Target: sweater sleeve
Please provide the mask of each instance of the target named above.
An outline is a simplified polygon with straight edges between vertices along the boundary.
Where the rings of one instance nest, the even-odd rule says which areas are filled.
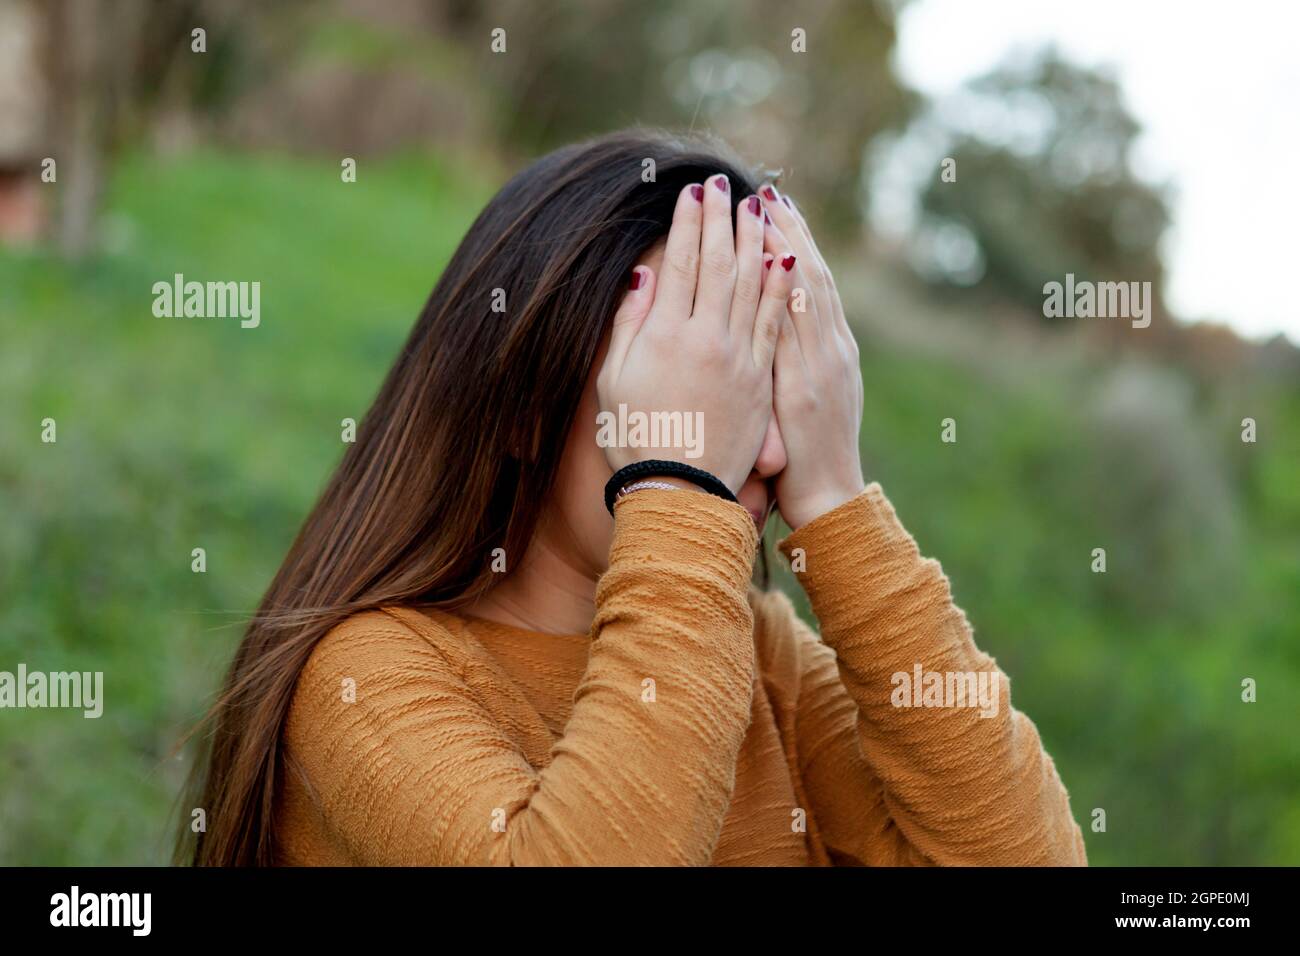
[[[435,634],[418,636],[390,614],[370,613],[365,624],[345,622],[319,644],[299,681],[286,731],[288,747],[327,825],[352,860],[369,865],[704,865],[710,861],[733,790],[736,759],[750,720],[755,658],[747,590],[758,538],[752,521],[742,507],[701,493],[647,489],[618,501],[609,569],[598,585],[589,659],[567,724],[545,768],[532,766],[480,693],[481,674],[472,681],[457,667],[452,635],[430,622]],[[340,703],[340,679],[355,680],[355,703]]]
[[[1011,707],[1008,678],[976,645],[964,613],[953,604],[947,579],[936,561],[923,558],[877,483],[872,483],[862,494],[803,526],[780,543],[782,553],[802,560],[801,580],[820,625],[822,641],[801,625],[797,627],[801,672],[797,719],[801,772],[814,818],[833,859],[872,865],[1087,865],[1082,833],[1071,815],[1068,796],[1030,718]]]

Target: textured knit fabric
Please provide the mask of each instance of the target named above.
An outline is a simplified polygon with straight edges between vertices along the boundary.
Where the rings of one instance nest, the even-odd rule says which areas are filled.
[[[750,588],[757,532],[745,509],[707,494],[646,489],[618,501],[609,569],[599,582],[591,634],[548,635],[437,611],[395,607],[359,614],[333,629],[316,647],[299,681],[285,730],[285,758],[274,822],[278,859],[285,864],[588,865],[1086,865],[1085,848],[1064,788],[1030,718],[1012,709],[1006,677],[976,645],[938,564],[923,558],[875,483],[859,496],[802,527],[779,545],[793,561],[820,625],[820,638],[796,617],[787,597]],[[897,675],[924,672],[997,674],[997,712],[989,717],[973,706],[902,706],[920,699],[899,696]]]

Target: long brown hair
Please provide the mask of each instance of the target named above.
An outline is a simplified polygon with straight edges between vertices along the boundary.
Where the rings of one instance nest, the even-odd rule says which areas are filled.
[[[393,603],[456,607],[483,595],[493,579],[487,557],[495,547],[522,554],[533,535],[602,336],[639,256],[668,231],[679,190],[720,172],[731,178],[733,204],[755,191],[754,180],[724,148],[711,141],[638,131],[615,134],[552,152],[515,176],[490,201],[469,230],[436,284],[352,443],[306,520],[247,629],[200,738],[203,749],[191,775],[191,806],[206,809],[207,832],[193,834],[184,819],[176,859],[200,865],[273,865],[272,812],[283,760],[281,736],[296,682],[317,641],[351,614]],[[504,294],[505,311],[493,310]]]

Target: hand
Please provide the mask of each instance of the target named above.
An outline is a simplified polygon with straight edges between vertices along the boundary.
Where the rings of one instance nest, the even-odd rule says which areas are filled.
[[[782,323],[774,361],[774,408],[789,462],[776,479],[777,504],[786,522],[795,529],[862,492],[864,485],[858,442],[864,400],[858,346],[848,326],[835,284],[800,212],[770,185],[760,191],[773,224],[767,228],[766,247],[779,258],[781,248],[792,248],[798,257],[794,288],[804,290],[801,303],[797,292],[791,299],[788,321]]]
[[[764,227],[760,202],[754,196],[739,205],[733,239],[731,204],[726,177],[719,174],[704,184],[688,186],[679,195],[658,281],[652,269],[640,265],[614,320],[608,352],[595,384],[602,417],[618,419],[622,405],[627,415],[677,412],[703,427],[694,436],[696,447],[676,447],[662,434],[659,444],[636,447],[601,442],[613,471],[638,460],[663,459],[683,462],[711,472],[736,492],[752,470],[772,414],[773,362],[779,328],[784,319],[794,275],[782,269],[763,267]]]

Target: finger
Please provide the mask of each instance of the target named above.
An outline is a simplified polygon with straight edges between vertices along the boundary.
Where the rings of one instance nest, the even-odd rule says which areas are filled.
[[[840,298],[840,291],[835,284],[835,276],[827,264],[826,258],[818,246],[801,208],[789,195],[777,193],[776,186],[764,186],[764,198],[787,208],[791,217],[797,222],[816,263],[815,274],[811,274],[810,279],[815,287],[821,287],[827,293],[824,298],[829,309],[829,320],[842,337],[853,343],[853,330],[849,328],[849,321],[844,314],[844,303]]]
[[[824,267],[824,261],[802,217],[788,197],[781,194],[774,185],[766,184],[760,190],[766,210],[773,222],[782,232],[800,257],[802,269],[811,276],[815,267]]]
[[[764,251],[776,256],[793,249],[792,244],[783,231],[774,222],[769,222],[765,225],[764,234]]]
[[[721,174],[709,178],[704,185],[703,233],[700,249],[699,278],[692,317],[705,317],[724,325],[729,319],[736,274],[735,242],[733,235],[730,186],[726,176]]]
[[[800,226],[817,259],[819,265],[823,271],[832,294],[832,302],[834,313],[847,330],[847,324],[845,320],[841,301],[834,280],[833,274],[830,270],[825,258],[816,242],[811,229],[799,205],[787,194],[780,194],[780,200],[790,211]]]
[[[801,209],[788,195],[782,193],[781,200],[789,208],[799,224],[817,258],[821,277],[827,290],[833,325],[839,335],[856,349],[856,341],[845,315],[841,298],[832,273],[814,238]]]
[[[778,379],[783,374],[789,374],[794,370],[802,366],[803,361],[794,324],[788,308],[780,321],[773,364],[774,376]],[[769,253],[764,253],[765,268],[769,268],[776,257]]]
[[[783,194],[781,200],[797,220],[813,251],[831,300],[831,311],[837,332],[857,348],[857,343],[853,336],[853,329],[849,329],[849,321],[844,314],[844,303],[840,298],[840,290],[835,284],[835,276],[826,263],[826,258],[816,243],[813,232],[803,215],[803,211],[794,200]]]
[[[801,211],[788,195],[781,193],[773,184],[765,184],[760,191],[770,215],[775,213],[785,225],[788,231],[800,234],[808,249],[808,254],[820,265],[826,265],[824,260]],[[797,230],[790,229],[790,221],[798,226]],[[810,263],[805,260],[804,267],[809,267]]]
[[[752,341],[752,352],[755,363],[758,367],[771,368],[782,322],[786,321],[788,300],[793,287],[797,257],[793,252],[787,251],[775,257],[766,271],[767,275],[754,326]]]
[[[774,388],[779,391],[787,380],[794,381],[800,376],[807,376],[807,370],[805,361],[792,320],[787,313],[784,317],[780,329],[773,364]]]
[[[704,189],[700,184],[691,184],[684,188],[679,195],[666,244],[661,276],[658,283],[658,299],[666,316],[683,320],[691,315],[698,277]]]
[[[823,326],[815,297],[811,293],[810,285],[799,263],[794,270],[792,291],[788,303],[788,310],[793,321],[795,334],[799,335],[805,349],[811,349],[819,342],[823,334]],[[783,250],[791,251],[794,247],[779,227],[773,223],[765,228],[765,250],[779,257]]]
[[[828,323],[834,319],[837,297],[831,275],[801,217],[786,197],[781,196],[771,184],[764,186],[760,191],[770,216],[800,258],[800,269],[810,282],[809,292],[815,301],[820,319]]]
[[[632,270],[628,288],[613,319],[609,349],[607,354],[606,366],[616,371],[621,369],[631,344],[648,316],[655,301],[656,276],[653,270],[643,265],[638,265]]]
[[[741,203],[737,210],[735,246],[737,263],[736,280],[731,306],[730,329],[739,342],[741,336],[751,336],[765,278],[763,253],[764,235],[763,211],[759,196],[751,195]]]

